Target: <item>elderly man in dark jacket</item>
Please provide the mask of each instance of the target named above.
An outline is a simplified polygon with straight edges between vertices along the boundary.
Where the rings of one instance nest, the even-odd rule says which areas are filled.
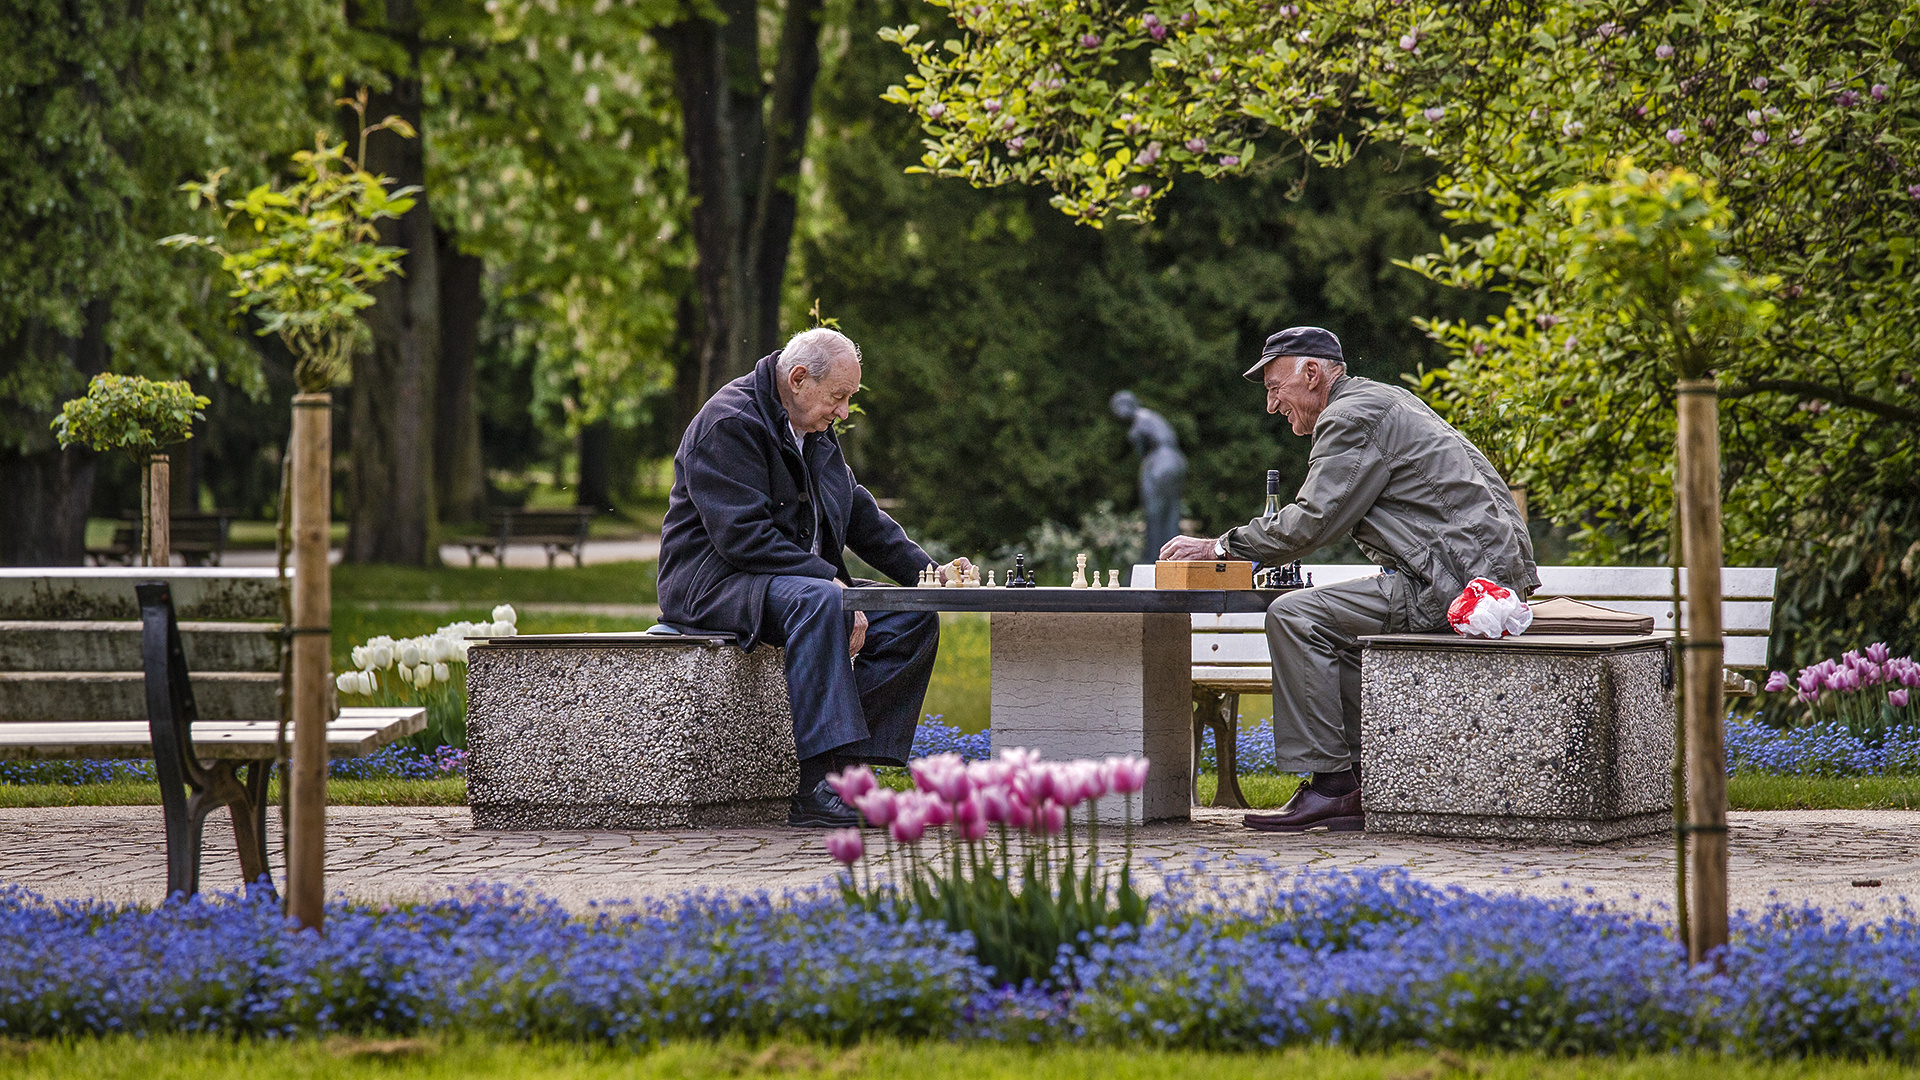
[[[1509,489],[1481,452],[1408,390],[1348,375],[1340,343],[1332,333],[1316,327],[1295,327],[1273,335],[1246,377],[1264,382],[1268,412],[1285,414],[1295,435],[1312,436],[1307,475],[1293,503],[1215,539],[1175,538],[1163,548],[1162,559],[1248,558],[1269,566],[1294,561],[1348,534],[1385,572],[1379,576],[1288,593],[1270,605],[1265,623],[1273,666],[1274,734],[1279,768],[1314,775],[1278,814],[1247,816],[1246,825],[1270,832],[1362,829],[1358,638],[1367,634],[1444,630],[1448,606],[1470,580],[1480,576],[1526,593],[1539,586],[1529,535]]]
[[[795,826],[855,826],[859,819],[825,781],[831,771],[856,763],[903,765],[914,734],[937,650],[939,620],[932,612],[845,613],[841,591],[858,583],[846,571],[844,548],[902,584],[913,579],[932,561],[854,478],[832,429],[861,383],[858,347],[836,330],[818,328],[801,333],[715,394],[692,421],[675,455],[675,478],[662,531],[658,594],[665,623],[733,633],[746,649],[760,642],[783,646],[801,776],[788,819]]]

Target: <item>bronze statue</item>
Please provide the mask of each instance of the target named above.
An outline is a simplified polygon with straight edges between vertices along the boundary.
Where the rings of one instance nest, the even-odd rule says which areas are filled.
[[[1110,407],[1116,417],[1131,424],[1128,439],[1134,450],[1141,455],[1140,494],[1145,530],[1141,562],[1154,563],[1163,544],[1179,534],[1182,492],[1187,460],[1178,447],[1177,437],[1170,423],[1159,413],[1141,406],[1133,392],[1122,390],[1111,396]]]

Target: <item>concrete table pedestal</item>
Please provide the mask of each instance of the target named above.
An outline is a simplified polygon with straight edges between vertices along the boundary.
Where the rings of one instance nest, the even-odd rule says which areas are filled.
[[[1009,747],[1027,747],[1052,760],[1141,754],[1152,761],[1146,787],[1133,807],[1138,821],[1185,820],[1189,817],[1192,762],[1190,614],[1067,614],[1028,612],[994,612],[991,617],[991,687],[992,743],[996,752]],[[1125,810],[1120,798],[1102,799],[1102,820],[1120,820]]]
[[[658,637],[639,634],[576,634],[500,638],[472,645],[468,660],[468,797],[476,829],[662,829],[783,822],[798,777],[782,651],[763,645],[749,654],[719,639]]]
[[[1362,673],[1363,763],[1367,831],[1557,842],[1599,842],[1662,832],[1671,828],[1675,712],[1669,686],[1668,636],[1598,637],[1527,635],[1494,642],[1449,634],[1364,637]]]

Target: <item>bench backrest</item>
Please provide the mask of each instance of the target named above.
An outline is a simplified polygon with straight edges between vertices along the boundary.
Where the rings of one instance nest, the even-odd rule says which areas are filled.
[[[201,717],[211,720],[273,720],[278,718],[281,604],[274,570],[160,567],[0,568],[0,722],[77,723],[146,720],[140,610],[134,586],[147,582],[168,583]]]
[[[1655,629],[1670,629],[1674,624],[1671,569],[1662,567],[1609,567],[1543,566],[1538,569],[1543,585],[1534,598],[1561,596],[1654,617]],[[1727,567],[1722,570],[1725,665],[1730,668],[1764,668],[1766,660],[1777,571],[1772,568]],[[1196,666],[1264,666],[1270,662],[1264,631],[1264,614],[1194,615],[1193,661]],[[1379,568],[1371,565],[1325,564],[1302,567],[1318,586],[1379,574]]]
[[[496,511],[496,522],[502,539],[548,536],[562,536],[584,541],[590,522],[597,512],[589,506],[555,510],[532,510],[510,509]]]

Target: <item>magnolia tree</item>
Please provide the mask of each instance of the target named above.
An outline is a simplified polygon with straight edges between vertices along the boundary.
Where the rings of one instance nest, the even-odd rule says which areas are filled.
[[[81,443],[97,451],[117,451],[127,454],[141,467],[141,562],[144,566],[169,564],[170,472],[166,447],[190,440],[192,422],[203,419],[209,399],[194,393],[185,381],[161,382],[140,377],[101,373],[90,380],[86,396],[68,401],[50,424],[62,448]]]
[[[1914,13],[1903,0],[1714,4],[1701,0],[1557,0],[1527,5],[1375,0],[1282,3],[1248,0],[1138,4],[932,0],[956,25],[888,31],[916,63],[916,75],[888,95],[919,112],[928,133],[921,169],[985,184],[1017,182],[1052,186],[1058,208],[1086,222],[1148,219],[1178,172],[1215,176],[1257,168],[1311,171],[1345,164],[1363,141],[1388,143],[1440,166],[1430,191],[1460,228],[1457,237],[1411,267],[1446,284],[1508,292],[1511,306],[1488,323],[1427,325],[1456,357],[1446,370],[1427,373],[1424,394],[1479,441],[1504,444],[1509,482],[1528,486],[1534,509],[1574,527],[1581,559],[1660,558],[1672,501],[1672,354],[1646,350],[1610,308],[1561,271],[1568,207],[1551,193],[1604,178],[1614,161],[1681,167],[1715,184],[1727,210],[1720,250],[1769,285],[1778,316],[1735,349],[1714,354],[1721,409],[1727,557],[1739,561],[1789,560],[1781,603],[1802,653],[1866,635],[1908,636],[1920,623],[1920,403],[1910,329],[1920,315],[1920,278],[1912,274],[1920,217],[1920,94],[1910,74]]]
[[[329,673],[331,474],[331,392],[366,333],[359,315],[375,301],[369,288],[395,273],[404,250],[378,243],[377,222],[398,217],[412,207],[413,188],[390,189],[390,180],[367,172],[343,144],[332,144],[321,134],[314,149],[294,155],[295,179],[284,186],[261,185],[225,202],[227,235],[174,235],[160,241],[168,246],[208,248],[221,256],[222,269],[232,275],[234,307],[259,319],[261,335],[278,335],[294,357],[297,392],[281,499],[280,566],[284,578],[291,531],[295,576],[287,611],[290,661],[285,666],[294,737],[289,793],[288,913],[308,927],[321,925],[324,901],[322,877],[326,796],[326,725],[333,719],[333,681]],[[360,116],[359,147],[374,131],[389,130],[410,138],[413,130],[395,116],[367,127],[365,91],[358,99],[340,102]],[[224,169],[182,187],[195,207],[218,200]]]

